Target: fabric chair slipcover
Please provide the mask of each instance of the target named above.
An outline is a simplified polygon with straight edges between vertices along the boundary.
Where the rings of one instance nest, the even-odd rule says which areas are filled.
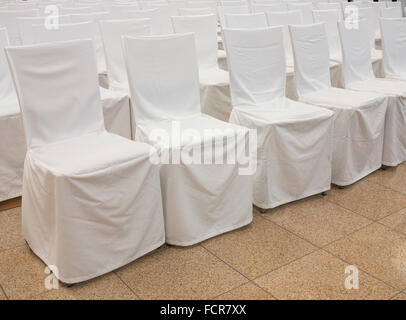
[[[182,246],[195,244],[206,239],[248,224],[252,221],[252,176],[239,174],[240,158],[239,148],[244,149],[248,129],[223,122],[201,113],[200,108],[198,67],[193,34],[144,37],[124,37],[123,42],[131,93],[137,125],[136,140],[152,143],[163,153],[179,154],[187,145],[195,150],[201,150],[204,157],[210,161],[206,164],[188,163],[172,164],[163,163],[160,172],[167,243]],[[219,144],[213,151],[212,138],[223,142],[224,134],[203,135],[208,130],[226,132],[227,139],[236,135],[235,143],[229,144],[222,150],[218,150]],[[217,156],[221,160],[227,154],[231,154],[237,150],[236,164],[218,162]],[[168,135],[169,144],[154,138],[157,130]],[[185,137],[190,129],[199,135],[190,141],[190,137]],[[216,163],[210,162],[212,154],[216,154]]]
[[[305,24],[309,24],[313,23],[313,14],[312,16],[313,4],[310,2],[305,2],[303,3],[288,3],[288,10],[294,11],[295,10],[299,10],[302,14],[302,23]]]
[[[263,4],[257,5],[255,4],[252,6],[253,12],[258,13],[274,12],[287,11],[288,9],[287,4],[285,3],[277,3],[273,4]]]
[[[369,26],[363,21],[359,21],[359,28],[348,30],[342,22],[339,23],[339,30],[343,53],[343,73],[345,86],[349,89],[365,92],[373,92],[388,96],[388,104],[385,122],[385,134],[382,163],[388,166],[395,166],[405,161],[406,159],[406,82],[388,78],[375,78],[371,65],[371,55],[370,42],[368,38]],[[396,30],[396,35],[401,37],[402,31]]]
[[[402,16],[402,11],[401,7],[389,7],[387,8],[381,8],[380,11],[380,16],[383,18],[401,18]]]
[[[213,14],[216,12],[210,7],[201,8],[179,8],[178,11],[179,15],[183,16],[200,15],[204,15]]]
[[[229,76],[227,71],[223,70],[218,67],[217,58],[216,15],[205,15],[203,16],[184,16],[172,17],[174,31],[179,34],[193,32],[195,36],[199,70],[200,94],[201,108],[202,112],[223,121],[228,121],[232,109],[231,105],[229,83]]]
[[[146,9],[134,11],[129,11],[128,14],[128,18],[131,19],[150,19],[150,23],[149,23],[151,31],[151,34],[158,35],[162,33],[162,29],[160,25],[159,20],[160,19],[158,9],[154,8],[152,9]]]
[[[249,29],[262,28],[266,27],[268,26],[267,19],[265,13],[255,13],[251,14],[225,14],[225,24],[227,28]]]
[[[250,12],[248,6],[219,6],[217,8],[220,24],[222,27],[226,27],[225,16],[225,14],[247,14]]]
[[[283,32],[281,27],[247,30],[224,29],[225,41],[231,73],[230,81],[233,110],[229,121],[258,131],[258,166],[254,178],[254,204],[261,208],[271,208],[330,189],[331,177],[331,138],[333,119],[333,112],[293,101],[285,97],[285,86],[286,72],[283,39]]]
[[[16,17],[35,17],[39,15],[39,10],[35,9],[29,10],[0,10],[0,26],[8,28],[7,29],[8,34],[9,38],[10,45],[20,45],[21,41],[19,33],[19,29]]]
[[[4,48],[9,45],[7,32],[6,28],[0,28],[0,138],[0,202],[14,197],[21,196],[23,167],[24,159],[26,151],[26,145],[23,130],[20,111],[11,76],[8,67],[5,55]]]
[[[381,95],[372,93],[361,93],[344,89],[331,87],[329,71],[329,57],[327,37],[323,23],[318,23],[313,25],[299,26],[290,26],[290,30],[294,52],[295,62],[295,71],[299,101],[329,109],[335,112],[333,143],[332,172],[332,183],[341,186],[349,185],[378,169],[381,165],[384,133],[384,125],[387,102],[386,98]]]
[[[129,97],[127,93],[112,91],[101,87],[100,91],[102,102],[105,124],[107,131],[118,134],[124,137],[131,139],[132,135],[130,106]],[[93,43],[95,43],[94,22],[88,22],[60,25],[58,29],[47,30],[43,25],[34,25],[33,27],[34,31],[37,36],[37,42],[42,43],[47,42],[63,41],[81,39],[92,39]],[[98,61],[99,69],[102,62]]]
[[[154,152],[147,144],[133,141],[105,132],[97,79],[97,70],[92,42],[87,39],[22,47],[9,47],[6,51],[16,86],[22,113],[28,150],[25,158],[22,206],[22,232],[30,247],[50,268],[58,279],[66,283],[76,283],[96,277],[126,264],[164,244],[164,228],[159,179],[159,168],[151,163],[150,154]]]
[[[320,10],[338,10],[340,19],[341,21],[343,18],[343,13],[342,8],[340,2],[319,2],[317,5],[317,9]]]

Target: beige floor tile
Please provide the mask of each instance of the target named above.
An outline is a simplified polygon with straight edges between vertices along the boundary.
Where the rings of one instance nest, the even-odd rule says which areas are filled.
[[[44,273],[45,265],[39,258],[35,256],[27,246],[22,246],[0,252],[0,282],[7,295],[11,299],[19,299],[28,297],[42,292],[46,290],[44,282],[47,275]]]
[[[17,197],[17,198],[10,199],[2,202],[0,202],[0,212],[6,210],[17,207],[21,207],[21,197]]]
[[[374,224],[354,233],[343,239],[337,241],[326,247],[327,250],[342,258],[344,260],[352,264],[398,289],[402,290],[406,288],[406,236],[377,223]]]
[[[48,290],[41,294],[30,298],[34,300],[118,300],[116,299],[125,300],[135,300],[137,298],[127,286],[113,273],[110,273],[103,276],[81,283],[76,284],[71,287],[66,287],[62,285],[57,289]]]
[[[317,196],[308,198],[303,200],[290,203],[271,210],[262,216],[270,220],[317,245],[322,246],[338,239],[372,222],[361,216],[343,208],[322,198]]]
[[[379,221],[381,223],[389,227],[394,229],[399,232],[406,234],[406,209],[403,209],[390,215]]]
[[[406,194],[406,165],[404,164],[395,167],[389,167],[385,170],[378,170],[373,173],[367,177],[367,180],[383,185]]]
[[[380,219],[394,212],[406,207],[406,195],[390,189],[368,181],[365,179],[343,189],[332,188],[326,198],[330,201],[334,202],[348,209],[374,220]]]
[[[163,247],[152,253],[118,270],[117,274],[135,291],[137,295],[143,299],[211,299],[248,281],[247,279],[231,268],[200,246],[196,246],[183,248],[177,247]]]
[[[222,300],[276,300],[272,296],[261,288],[251,282],[243,285],[230,291],[219,296],[215,299]]]
[[[250,225],[246,227],[203,242],[202,245],[246,276],[251,279],[261,275],[304,255],[316,249],[316,248],[307,242],[286,231],[269,221],[260,217],[254,217],[253,221]]]
[[[392,298],[391,300],[406,300],[406,294],[404,293],[399,293],[399,294]]]
[[[0,212],[0,251],[20,246],[25,244],[25,242],[21,232],[21,208],[15,208],[4,211]]]
[[[322,250],[319,250],[296,261],[255,280],[257,284],[265,289],[278,299],[321,299],[325,300],[334,299],[388,299],[396,294],[397,290],[392,288],[362,272],[359,272],[359,289],[346,289],[345,284],[345,280],[348,274],[345,274],[346,263]]]

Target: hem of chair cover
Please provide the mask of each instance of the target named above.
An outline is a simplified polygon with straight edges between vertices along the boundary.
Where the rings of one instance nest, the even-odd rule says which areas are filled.
[[[315,190],[307,192],[303,196],[297,197],[293,197],[289,198],[286,200],[275,202],[271,205],[257,202],[258,201],[254,201],[253,204],[257,207],[261,209],[271,209],[287,203],[295,201],[309,197],[313,195],[327,191],[331,189],[331,184],[329,184],[329,185],[322,188],[319,188]]]
[[[54,274],[57,279],[62,282],[66,284],[70,284],[77,283],[92,279],[112,271],[117,269],[128,264],[141,257],[165,244],[165,240],[163,239],[160,241],[152,245],[138,253],[133,257],[115,265],[106,267],[91,274],[84,276],[77,277],[73,278],[66,278],[60,275]],[[28,240],[26,240],[31,250],[48,266],[49,264],[47,260],[41,251],[31,246]]]
[[[253,216],[250,216],[250,218],[242,222],[232,226],[227,227],[217,231],[211,232],[205,235],[193,240],[187,241],[172,241],[168,239],[166,239],[166,243],[171,245],[180,246],[188,246],[196,244],[208,239],[222,234],[242,227],[251,223],[253,219]]]
[[[20,197],[22,194],[22,190],[18,191],[20,192],[12,193],[10,196],[10,194],[4,197],[4,198],[0,196],[0,202],[6,201],[14,198]]]
[[[406,161],[400,161],[395,163],[391,163],[383,161],[382,164],[382,165],[386,166],[395,167],[403,163],[404,162]]]
[[[344,182],[340,181],[332,180],[332,184],[339,186],[347,186],[357,182],[358,181],[375,171],[381,168],[382,164],[381,164],[377,166],[372,168],[372,169],[367,170],[364,172],[356,176],[356,178],[351,179],[350,182]]]

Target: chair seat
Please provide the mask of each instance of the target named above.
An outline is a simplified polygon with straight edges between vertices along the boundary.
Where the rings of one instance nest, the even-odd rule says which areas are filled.
[[[20,114],[20,110],[18,100],[16,96],[9,96],[8,98],[0,100],[0,117],[4,117],[13,116],[19,114]]]
[[[227,71],[217,68],[214,68],[206,70],[202,71],[199,71],[199,78],[201,85],[229,85],[229,75]]]
[[[339,107],[343,109],[355,109],[359,108],[363,106],[369,106],[375,101],[383,99],[381,95],[376,93],[369,93],[353,91],[334,87],[330,87],[322,90],[304,95],[300,96],[300,101],[307,103],[315,104],[321,106],[333,108]]]
[[[124,138],[120,136],[103,131],[84,135],[77,138],[66,140],[30,150],[30,156],[39,164],[52,172],[64,175],[83,175],[106,169],[112,166],[121,164],[138,159],[144,159],[149,156],[149,152],[151,147],[146,144],[132,141]]]
[[[406,82],[402,81],[399,81],[392,79],[373,78],[368,80],[350,83],[347,87],[350,89],[360,91],[372,91],[395,96],[399,96],[406,97]]]

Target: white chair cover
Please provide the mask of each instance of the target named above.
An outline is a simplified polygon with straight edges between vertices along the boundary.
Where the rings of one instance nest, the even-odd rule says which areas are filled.
[[[383,18],[400,18],[403,16],[402,13],[402,8],[398,6],[394,6],[396,7],[381,8],[380,11],[380,16]]]
[[[223,121],[228,121],[232,109],[230,97],[229,80],[229,76],[227,71],[219,69],[217,61],[217,46],[216,15],[206,15],[202,16],[184,16],[172,17],[173,27],[175,32],[180,34],[194,32],[196,43],[196,47],[199,69],[200,93],[200,103],[202,112]]]
[[[152,24],[152,33],[157,35],[168,34],[172,34],[173,32],[171,17],[178,15],[178,7],[173,4],[169,4],[163,5],[161,4],[157,5],[153,4],[149,4],[149,5],[143,8],[150,9],[157,9],[156,15],[156,19],[153,18],[151,22]]]
[[[302,23],[305,24],[309,24],[313,23],[313,14],[312,16],[313,4],[310,2],[306,2],[302,3],[288,3],[288,10],[293,10],[291,11],[298,10],[302,13]]]
[[[158,168],[151,164],[149,154],[154,151],[146,144],[136,143],[105,131],[103,124],[103,117],[97,81],[97,70],[92,43],[88,39],[23,47],[14,47],[6,49],[11,69],[14,76],[24,123],[28,151],[25,159],[22,208],[22,223],[23,235],[30,247],[50,268],[58,279],[66,283],[82,282],[118,268],[164,244],[164,231]]]
[[[340,2],[320,2],[318,3],[317,4],[317,8],[320,10],[338,10],[340,19],[341,21],[343,18],[343,14],[342,7]],[[316,20],[315,22],[317,22]]]
[[[331,137],[333,116],[332,112],[290,100],[285,97],[285,88],[286,72],[282,28],[276,27],[263,29],[247,30],[224,29],[225,41],[231,73],[230,80],[233,110],[229,121],[258,131],[258,166],[254,178],[254,204],[261,208],[271,208],[324,191],[329,190],[331,181]]]
[[[102,88],[100,88],[100,92],[102,99],[102,103],[106,129],[110,132],[118,134],[124,137],[131,138],[132,134],[130,111],[130,105],[128,93],[116,92]],[[47,30],[43,25],[34,25],[33,28],[34,32],[37,36],[36,43],[74,40],[79,39],[92,39],[93,43],[95,43],[94,22],[88,22],[60,25],[58,29]],[[99,71],[103,72],[100,66],[102,62],[98,61]]]
[[[150,19],[150,23],[149,23],[151,30],[151,34],[157,35],[162,33],[162,28],[159,22],[160,17],[159,14],[158,9],[154,8],[152,9],[146,9],[134,11],[129,11],[128,14],[128,18],[131,19]]]
[[[331,87],[329,71],[329,57],[327,37],[323,23],[318,23],[313,25],[299,26],[290,26],[290,30],[294,52],[295,62],[295,71],[299,101],[312,104],[335,111],[332,166],[332,182],[338,185],[345,186],[353,183],[381,167],[385,115],[387,100],[379,94],[362,93]]]
[[[255,4],[252,6],[254,14],[255,13],[259,13],[274,12],[287,11],[288,9],[288,7],[286,3],[276,3],[274,4],[263,4],[257,5]]]
[[[212,7],[203,7],[201,8],[179,8],[178,11],[179,15],[184,16],[201,15],[214,14],[215,12]]]
[[[267,19],[265,13],[256,13],[252,14],[225,14],[226,27],[229,28],[245,29],[249,29],[264,28],[268,26]]]
[[[97,11],[101,11],[99,10],[97,10],[93,7],[89,6],[87,7],[62,7],[59,9],[59,13],[63,15],[75,14],[79,14],[90,13]]]
[[[134,36],[139,35],[150,35],[150,19],[128,19],[126,20],[110,20],[100,21],[100,27],[105,50],[106,56],[107,66],[109,77],[109,88],[113,90],[123,90],[127,93],[129,90],[125,64],[121,42],[121,36],[128,35]]]
[[[35,17],[39,15],[39,10],[35,9],[31,10],[0,10],[0,26],[6,27],[8,31],[9,39],[11,45],[20,45],[21,41],[19,33],[19,29],[16,17]]]
[[[18,101],[15,92],[5,55],[4,48],[9,45],[7,33],[6,29],[0,27],[0,138],[0,202],[14,197],[21,196],[22,184],[23,164],[26,151],[26,146]]]
[[[340,62],[342,61],[341,47],[338,30],[337,23],[340,19],[339,10],[314,10],[313,13],[315,23],[323,22],[325,27],[328,41],[329,49],[330,59]]]
[[[110,15],[109,14],[109,19],[124,19],[129,18],[128,13],[128,12],[133,11],[140,10],[140,6],[136,3],[138,2],[134,2],[130,4],[116,4],[109,7]]]
[[[369,28],[368,24],[363,21],[359,21],[359,28],[348,30],[342,22],[339,23],[340,38],[343,52],[343,71],[345,86],[350,89],[365,92],[375,92],[384,95],[388,97],[388,104],[385,122],[385,136],[382,163],[388,166],[395,166],[406,160],[406,106],[406,82],[389,79],[385,79],[375,78],[371,66],[371,57],[370,42],[368,38]]]
[[[200,113],[198,68],[193,34],[134,38],[124,37],[124,49],[132,99],[135,103],[134,110],[137,121],[136,139],[154,144],[163,153],[179,154],[180,149],[188,145],[195,150],[202,150],[205,159],[216,153],[216,161],[228,154],[244,148],[247,129],[232,125]],[[211,160],[206,164],[163,164],[160,170],[167,243],[178,245],[191,245],[222,233],[238,228],[251,222],[252,218],[252,176],[239,174],[240,154],[237,154],[237,164],[225,164],[221,161],[213,165]],[[219,145],[212,151],[212,134],[208,138],[200,136],[209,129],[223,132],[227,131],[227,138],[236,134],[235,144],[227,144],[226,149],[218,150]],[[168,135],[169,143],[160,143],[154,139],[154,134],[158,131]],[[191,142],[185,136],[191,129],[199,131],[199,136]],[[214,139],[219,139],[218,135],[214,134]]]
[[[226,27],[225,20],[225,14],[249,14],[249,7],[247,6],[219,6],[217,8],[220,24],[222,27]]]

